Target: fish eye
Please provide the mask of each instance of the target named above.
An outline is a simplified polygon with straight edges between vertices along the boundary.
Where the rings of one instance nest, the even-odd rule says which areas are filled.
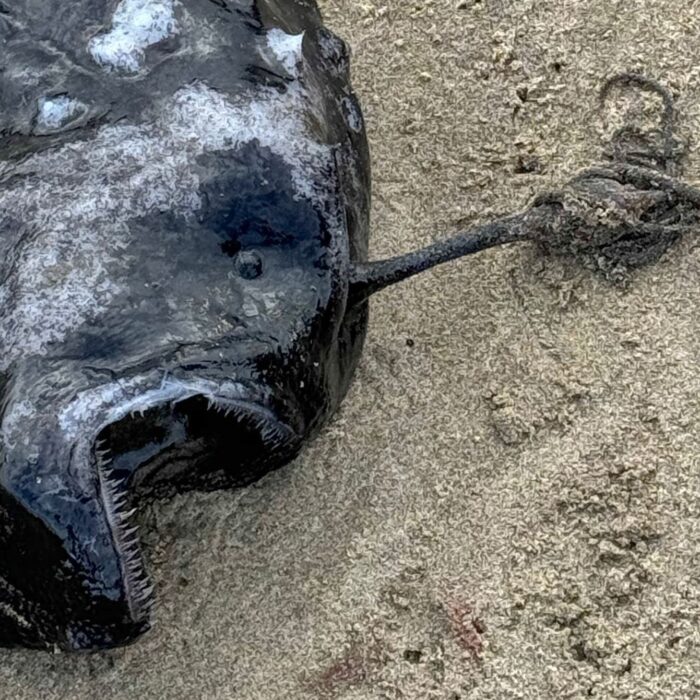
[[[237,254],[235,263],[237,272],[243,279],[252,280],[261,276],[263,272],[263,267],[261,255],[255,251],[242,251]]]

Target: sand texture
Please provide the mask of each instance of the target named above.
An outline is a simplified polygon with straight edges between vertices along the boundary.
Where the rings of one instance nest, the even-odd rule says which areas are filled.
[[[494,250],[440,269],[376,296],[366,353],[353,390],[331,427],[295,463],[244,491],[190,496],[143,509],[141,522],[159,600],[157,629],[132,649],[81,657],[17,652],[0,653],[0,697],[16,700],[132,699],[339,700],[618,700],[685,700],[700,697],[700,397],[699,335],[700,239],[692,232],[657,262],[615,285],[574,262],[540,253],[531,245]],[[689,0],[324,0],[327,21],[354,47],[354,81],[365,109],[374,162],[373,255],[377,258],[423,245],[464,226],[513,211],[600,158],[604,134],[594,98],[604,78],[620,70],[640,70],[664,82],[678,97],[680,135],[690,144],[684,178],[700,181],[700,4]]]

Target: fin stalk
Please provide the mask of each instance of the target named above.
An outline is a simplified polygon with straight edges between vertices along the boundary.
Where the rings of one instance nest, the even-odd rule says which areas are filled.
[[[352,300],[358,302],[387,287],[421,273],[434,267],[462,257],[474,254],[489,248],[527,239],[523,213],[496,220],[474,228],[445,241],[440,241],[421,250],[386,260],[354,265],[351,272],[350,291]]]

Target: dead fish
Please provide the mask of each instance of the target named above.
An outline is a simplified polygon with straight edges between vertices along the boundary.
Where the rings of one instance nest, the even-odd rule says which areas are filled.
[[[153,589],[140,550],[133,509],[139,500],[195,489],[223,489],[247,484],[292,460],[334,413],[346,393],[361,354],[371,294],[436,264],[523,236],[519,219],[488,224],[477,236],[463,236],[390,261],[367,263],[370,201],[370,164],[362,112],[350,85],[347,45],[325,28],[313,0],[81,0],[59,3],[0,0],[0,387],[2,394],[0,440],[0,645],[86,652],[132,643],[152,626]]]

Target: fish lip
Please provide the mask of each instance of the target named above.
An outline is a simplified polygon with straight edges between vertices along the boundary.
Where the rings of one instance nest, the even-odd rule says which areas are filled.
[[[205,376],[198,376],[192,379],[160,372],[116,382],[83,392],[62,410],[59,421],[67,439],[79,443],[76,458],[86,459],[87,455],[83,451],[87,446],[89,450],[101,431],[106,427],[131,414],[142,412],[170,401],[176,403],[197,396],[202,396],[217,404],[238,404],[260,412],[268,419],[277,423],[287,425],[292,433],[296,433],[287,420],[280,420],[274,413],[275,406],[272,392],[261,382],[216,379]]]

